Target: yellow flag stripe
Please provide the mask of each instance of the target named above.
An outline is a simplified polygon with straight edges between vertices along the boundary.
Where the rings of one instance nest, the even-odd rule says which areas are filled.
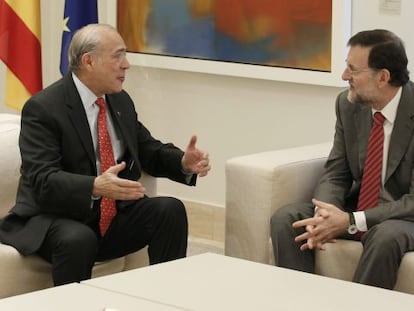
[[[4,0],[16,13],[24,22],[30,30],[40,41],[41,35],[41,30],[40,19],[37,17],[40,16],[40,0]]]
[[[6,72],[6,83],[7,87],[5,93],[5,101],[6,105],[19,111],[21,111],[24,104],[29,98],[31,95],[24,86],[21,82],[11,71],[7,69]]]

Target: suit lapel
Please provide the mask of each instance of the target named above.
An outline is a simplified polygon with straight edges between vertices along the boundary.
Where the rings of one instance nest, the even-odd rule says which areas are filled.
[[[136,158],[138,151],[136,148],[136,142],[131,134],[131,129],[136,125],[131,123],[127,117],[129,112],[122,108],[125,106],[120,104],[119,99],[117,103],[118,104],[114,104],[115,100],[113,95],[107,95],[107,102],[111,115],[113,119],[120,131],[120,133],[125,141],[126,146],[130,153],[133,158],[134,158],[135,162],[139,164],[138,158]]]
[[[407,139],[407,137],[411,137],[413,135],[414,125],[414,106],[412,103],[414,99],[411,94],[408,90],[409,85],[403,86],[403,88],[399,105],[398,107],[390,142],[387,165],[387,171],[385,181],[386,182],[389,178],[395,171],[402,159],[407,149],[411,139]]]
[[[356,112],[355,121],[355,125],[357,129],[358,140],[358,154],[359,168],[361,171],[362,176],[362,169],[364,165],[366,158],[367,152],[367,148],[369,136],[373,123],[371,109],[367,106],[362,106],[360,110]]]
[[[93,148],[93,143],[92,139],[91,132],[87,118],[81,99],[72,79],[70,72],[69,74],[64,77],[64,81],[66,93],[66,104],[69,109],[69,117],[80,140],[82,145],[86,152],[96,170],[95,152]]]
[[[127,147],[129,148],[133,145],[132,144],[131,138],[128,130],[126,129],[130,126],[125,124],[128,120],[124,117],[126,113],[126,112],[122,110],[122,106],[120,105],[115,105],[114,102],[113,96],[109,95],[107,95],[107,104],[112,117],[114,121],[121,132],[122,137],[125,141]]]

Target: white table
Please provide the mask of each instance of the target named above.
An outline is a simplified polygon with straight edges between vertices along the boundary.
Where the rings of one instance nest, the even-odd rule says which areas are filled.
[[[151,301],[170,305],[189,310],[205,311],[218,310],[291,310],[346,311],[358,309],[364,310],[389,311],[396,308],[400,311],[414,309],[414,296],[394,291],[382,289],[295,271],[215,254],[207,253],[178,260],[93,279],[82,282],[85,284]]]
[[[5,298],[0,300],[0,310],[5,311],[20,311],[24,310],[33,311],[37,310],[42,311],[101,311],[105,310],[122,311],[135,311],[139,310],[152,311],[173,311],[182,310],[163,304],[152,302],[145,299],[141,299],[89,286],[74,283],[68,285],[56,287],[21,295]]]

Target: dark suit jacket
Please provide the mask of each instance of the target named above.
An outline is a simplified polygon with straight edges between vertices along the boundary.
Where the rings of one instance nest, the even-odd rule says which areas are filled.
[[[325,166],[325,171],[315,192],[315,198],[331,203],[348,210],[355,210],[360,188],[364,164],[366,156],[369,133],[372,126],[372,113],[370,107],[357,103],[350,103],[347,99],[347,90],[338,96],[336,103],[336,112],[337,118],[335,132],[334,144]],[[414,221],[414,118],[414,86],[413,82],[408,82],[403,88],[390,141],[385,182],[385,189],[391,195],[393,200],[385,203],[380,203],[376,208],[365,210],[368,228],[387,219],[399,219]]]
[[[58,216],[85,222],[92,215],[91,204],[91,196],[94,179],[97,175],[95,154],[91,133],[85,111],[70,73],[61,79],[29,99],[23,108],[21,130],[19,142],[22,159],[21,176],[15,205],[0,225],[0,238],[3,242],[14,246],[23,254],[33,253],[40,247],[51,221]],[[167,177],[177,182],[186,183],[186,177],[182,172],[181,160],[184,152],[170,144],[164,144],[153,138],[143,124],[138,121],[133,102],[127,93],[123,91],[119,93],[107,95],[107,103],[120,139],[124,140],[127,149],[126,158],[135,161],[131,171],[119,174],[131,178],[139,178],[142,170],[153,176],[160,177]],[[195,174],[189,184],[195,185]]]

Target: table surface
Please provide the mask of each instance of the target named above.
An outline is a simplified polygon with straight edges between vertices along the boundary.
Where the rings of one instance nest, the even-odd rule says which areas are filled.
[[[146,267],[88,280],[81,283],[155,302],[166,304],[187,310],[293,310],[348,311],[356,307],[367,310],[390,310],[397,307],[399,311],[406,310],[413,310],[414,302],[414,296],[398,292],[339,280],[234,258],[216,254],[207,253],[161,264]]]
[[[5,311],[20,311],[24,310],[31,311],[84,311],[135,311],[139,310],[152,311],[173,311],[182,310],[174,307],[122,294],[77,283],[74,283],[47,289],[2,299],[0,301],[0,310]]]

